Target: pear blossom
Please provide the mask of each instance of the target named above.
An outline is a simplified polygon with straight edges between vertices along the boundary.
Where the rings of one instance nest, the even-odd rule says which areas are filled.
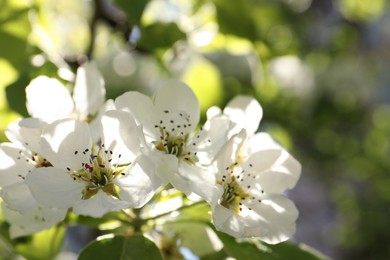
[[[25,89],[26,93],[26,106],[28,111],[31,116],[42,119],[43,121],[50,122],[54,121],[58,119],[70,117],[74,110],[74,104],[71,96],[67,88],[58,80],[54,78],[50,78],[46,76],[39,76],[33,79]]]
[[[153,179],[154,166],[147,157],[140,154],[141,144],[142,139],[139,128],[132,118],[120,111],[108,111],[101,117],[101,133],[102,143],[99,147],[93,143],[88,123],[71,119],[64,119],[56,121],[46,127],[42,133],[41,151],[54,167],[33,169],[26,177],[26,182],[36,200],[48,207],[63,209],[73,208],[74,213],[95,217],[99,217],[110,211],[116,211],[130,207],[134,208],[143,206],[152,196],[157,185]]]
[[[21,119],[9,125],[5,131],[6,135],[11,142],[0,143],[0,161],[2,162],[0,166],[0,184],[1,190],[0,195],[7,205],[10,208],[24,213],[31,210],[39,205],[39,204],[31,195],[25,183],[25,178],[28,173],[29,172],[36,168],[50,166],[50,162],[45,158],[40,155],[39,145],[40,135],[45,124],[37,118],[27,118],[25,119]]]
[[[232,138],[219,154],[213,165],[216,176],[216,185],[213,190],[212,195],[213,221],[217,229],[236,237],[257,237],[266,242],[272,244],[281,242],[288,239],[295,231],[295,221],[299,213],[293,203],[283,195],[285,191],[294,187],[300,176],[301,166],[296,160],[265,132],[257,132],[263,113],[262,107],[255,98],[241,95],[232,99],[222,111],[218,108],[214,107],[208,111],[208,118],[224,115],[234,122],[236,126],[228,133]]]
[[[100,134],[99,127],[100,118],[104,112],[113,108],[113,101],[108,99],[105,103],[105,96],[106,92],[103,79],[95,63],[93,62],[86,62],[77,69],[74,87],[72,96],[67,88],[57,79],[44,76],[39,76],[31,81],[26,88],[26,106],[30,115],[49,123],[59,119],[70,118],[88,122],[92,125],[91,129],[98,129],[92,132],[96,141]]]
[[[231,131],[229,134],[231,136],[238,133],[243,129],[246,129],[247,134],[251,136],[257,131],[258,127],[263,115],[263,111],[261,106],[257,100],[250,96],[238,95],[228,102],[223,111],[219,108],[215,106],[211,107],[207,112],[207,117],[212,118],[216,116],[220,116],[222,114],[228,117],[235,123],[235,127]]]
[[[148,149],[148,155],[156,165],[158,175],[162,183],[171,183],[174,187],[187,195],[196,194],[204,198],[208,195],[204,191],[204,186],[214,183],[213,175],[208,173],[206,165],[210,163],[219,150],[227,140],[227,135],[231,122],[227,117],[215,117],[205,123],[203,127],[196,131],[200,115],[199,101],[192,90],[185,84],[179,81],[169,80],[160,86],[153,99],[145,95],[135,91],[126,92],[115,100],[116,108],[134,115],[138,123],[142,125]]]
[[[248,149],[245,129],[238,134],[233,136],[220,152],[213,164],[216,180],[212,195],[211,205],[213,222],[216,228],[235,237],[257,237],[267,243],[274,244],[287,240],[295,231],[295,221],[298,216],[298,212],[293,202],[284,196],[283,192],[294,187],[300,175],[301,165],[288,152],[281,148],[272,147],[259,150],[253,153],[248,153]]]
[[[215,106],[210,108],[207,112],[207,117],[210,118],[225,116],[229,118],[234,123],[234,127],[229,131],[228,136],[230,137],[239,133],[243,129],[245,129],[247,136],[247,140],[244,144],[247,148],[242,150],[250,154],[260,150],[272,148],[282,148],[267,132],[257,132],[261,120],[263,115],[263,109],[257,100],[251,96],[239,95],[228,102],[228,103],[222,112],[221,109]]]
[[[42,131],[46,124],[38,119],[34,118],[24,118],[10,124],[5,131],[6,135],[11,142],[7,142],[0,144],[0,161],[2,162],[0,166],[0,184],[1,190],[0,195],[3,200],[3,205],[2,209],[5,220],[11,224],[10,233],[11,237],[16,237],[31,234],[51,227],[64,219],[66,215],[66,210],[61,210],[45,207],[35,200],[25,182],[25,178],[28,173],[37,168],[50,166],[50,162],[40,155],[40,136]]]
[[[80,66],[77,70],[75,82],[72,96],[68,89],[57,79],[44,76],[39,76],[31,81],[26,88],[26,105],[29,113],[32,117],[36,117],[50,123],[58,119],[67,118],[73,118],[84,121],[90,121],[89,117],[95,115],[103,104],[105,100],[105,92],[104,81],[97,68],[96,64],[92,62],[87,62]]]

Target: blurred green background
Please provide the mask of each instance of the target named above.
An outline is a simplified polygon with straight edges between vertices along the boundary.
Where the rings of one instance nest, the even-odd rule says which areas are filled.
[[[6,141],[4,130],[8,123],[22,116],[28,116],[25,106],[25,88],[33,77],[41,75],[59,78],[71,88],[77,66],[88,58],[96,61],[105,79],[108,98],[114,98],[127,90],[137,90],[147,94],[152,94],[159,80],[172,77],[182,79],[194,89],[201,102],[203,118],[208,107],[215,105],[223,107],[234,95],[245,94],[256,96],[265,111],[260,130],[268,132],[294,155],[303,165],[302,176],[296,188],[289,193],[300,211],[296,234],[292,240],[304,243],[335,259],[390,259],[390,146],[390,3],[385,0],[194,0],[66,0],[0,0],[0,141]]]

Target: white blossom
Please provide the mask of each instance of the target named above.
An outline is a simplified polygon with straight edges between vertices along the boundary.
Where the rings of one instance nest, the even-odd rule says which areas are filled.
[[[293,202],[281,194],[295,186],[300,174],[301,166],[288,152],[281,148],[270,148],[259,150],[253,153],[244,150],[249,146],[244,145],[247,141],[244,129],[232,138],[222,150],[213,164],[216,180],[211,202],[213,222],[217,229],[236,237],[257,237],[268,243],[274,244],[287,240],[295,231],[295,222],[298,212]]]
[[[40,156],[40,135],[45,124],[38,119],[34,118],[27,118],[25,119],[21,119],[9,125],[5,131],[6,135],[12,142],[7,142],[0,144],[0,159],[1,163],[0,168],[0,184],[1,190],[0,195],[10,209],[17,210],[23,213],[31,210],[39,205],[39,204],[32,196],[25,184],[25,178],[28,173],[36,168],[51,166],[45,157]]]
[[[149,177],[154,175],[154,166],[147,157],[140,154],[140,147],[141,143],[138,126],[132,118],[120,111],[108,111],[102,118],[101,122],[102,136],[102,143],[100,147],[93,144],[88,124],[84,122],[68,119],[59,120],[47,126],[43,132],[41,145],[42,153],[51,163],[53,167],[35,169],[27,175],[26,181],[34,197],[44,205],[61,209],[70,208],[77,214],[99,217],[108,212],[129,208],[142,207],[151,197],[156,187],[155,181]]]
[[[103,78],[94,62],[87,62],[79,66],[77,70],[73,91],[73,95],[71,95],[70,90],[57,79],[44,76],[40,76],[32,80],[26,88],[26,104],[29,114],[33,117],[39,118],[44,121],[50,123],[60,119],[69,118],[87,122],[91,124],[93,139],[96,142],[100,136],[100,118],[105,111],[112,109],[114,106],[112,99],[105,102],[105,96],[106,92]]]
[[[207,112],[207,117],[212,118],[224,116],[228,117],[234,123],[234,127],[229,131],[228,136],[230,137],[239,133],[243,128],[246,132],[247,135],[245,144],[246,148],[241,151],[246,151],[249,155],[257,151],[272,148],[282,148],[267,132],[257,132],[259,128],[259,125],[263,115],[263,109],[257,100],[250,96],[239,95],[230,100],[222,112],[219,107],[211,107]]]
[[[11,142],[7,142],[0,144],[0,184],[1,190],[0,195],[3,200],[3,205],[2,209],[5,220],[11,224],[10,233],[11,238],[31,234],[51,227],[64,219],[66,215],[66,210],[61,210],[46,207],[41,204],[34,198],[25,182],[26,175],[33,170],[37,168],[50,166],[50,162],[40,155],[40,136],[42,131],[46,124],[35,118],[24,118],[10,124],[5,131],[6,135]]]
[[[39,76],[36,78],[34,78],[26,88],[26,100],[27,98],[26,106],[29,113],[32,117],[40,118],[44,121],[48,122],[52,122],[58,119],[71,117],[74,110],[74,103],[68,89],[58,80],[54,78],[50,78],[45,76]]]
[[[199,120],[200,111],[198,99],[190,88],[182,82],[171,80],[164,83],[158,90],[153,99],[143,94],[134,91],[125,93],[117,98],[115,101],[116,108],[128,112],[133,115],[142,126],[146,141],[149,149],[148,156],[156,163],[157,173],[163,184],[164,183],[170,182],[174,187],[188,195],[194,193],[206,199],[205,186],[210,185],[214,182],[213,175],[207,172],[207,165],[212,161],[215,155],[227,140],[227,133],[230,127],[231,121],[224,117],[215,117],[206,122],[204,126],[196,130]]]

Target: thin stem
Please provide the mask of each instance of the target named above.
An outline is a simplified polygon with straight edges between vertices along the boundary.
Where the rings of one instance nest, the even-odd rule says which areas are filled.
[[[141,228],[144,222],[143,221],[140,217],[141,209],[133,209],[133,213],[135,214],[135,218],[133,218],[132,222],[134,230],[135,233],[139,233],[141,232]]]

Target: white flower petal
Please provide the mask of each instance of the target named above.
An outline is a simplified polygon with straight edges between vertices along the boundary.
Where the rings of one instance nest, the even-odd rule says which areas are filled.
[[[249,137],[245,145],[248,149],[248,153],[251,154],[261,150],[274,149],[282,149],[281,145],[276,142],[268,133],[263,132],[259,132]]]
[[[74,181],[71,177],[66,171],[52,167],[46,168],[38,168],[29,173],[26,178],[26,183],[30,189],[32,194],[38,202],[46,206],[51,207],[62,209],[68,208],[72,206],[77,201],[81,200],[82,194],[82,190],[85,185],[76,181]]]
[[[199,121],[200,115],[200,107],[199,102],[196,96],[192,90],[188,86],[182,82],[174,80],[168,80],[162,84],[156,93],[154,103],[157,111],[163,115],[164,111],[168,111],[185,112],[189,117],[189,123],[192,125],[187,128],[188,131],[195,129]]]
[[[120,195],[121,200],[125,201],[129,203],[129,207],[134,208],[142,207],[146,203],[150,200],[154,193],[154,190],[160,186],[159,179],[156,178],[155,173],[155,168],[153,163],[148,157],[144,156],[140,156],[134,164],[130,167],[128,169],[124,176],[118,176],[114,181],[115,184],[119,186],[121,190]]]
[[[243,228],[242,223],[239,222],[234,212],[218,204],[213,207],[212,214],[213,223],[217,230],[222,231],[235,237],[239,237],[241,236],[243,232]]]
[[[251,155],[250,156],[242,165],[243,168],[247,168],[251,167],[253,171],[257,174],[261,174],[262,172],[271,168],[277,161],[284,151],[280,149],[273,149],[271,150],[262,150],[255,153]]]
[[[104,145],[105,149],[111,150],[113,153],[113,157],[117,157],[121,154],[120,161],[121,164],[132,162],[140,151],[140,141],[141,139],[139,129],[132,115],[128,112],[116,110],[112,110],[106,112],[102,117],[101,121],[102,137],[102,142]]]
[[[6,203],[8,208],[14,210],[21,212],[22,214],[26,213],[39,205],[38,203],[32,195],[28,187],[24,182],[19,182],[21,183],[16,183],[7,187],[4,187],[1,191],[1,197],[5,203]]]
[[[254,134],[258,128],[260,122],[263,114],[263,110],[257,100],[252,97],[248,96],[237,96],[230,101],[224,109],[224,114],[228,115],[232,121],[237,124],[237,131],[240,131],[242,129],[246,129],[248,136]]]
[[[101,137],[101,118],[106,111],[113,110],[115,109],[115,105],[113,100],[111,99],[110,99],[106,101],[100,109],[98,113],[91,122],[89,122],[90,129],[92,137],[92,139],[94,143],[98,143],[100,141]]]
[[[96,218],[101,217],[105,214],[112,211],[118,211],[129,207],[129,203],[112,197],[112,196],[108,195],[101,190],[99,190],[97,194],[93,197],[86,200],[80,200],[76,202],[73,208],[74,213],[82,215],[91,216]]]
[[[77,113],[80,118],[86,118],[90,115],[95,115],[103,104],[105,100],[105,96],[106,92],[103,79],[95,63],[93,62],[87,62],[80,66],[77,70],[75,84],[73,91],[73,100],[74,100]]]
[[[27,102],[26,104],[29,114],[33,117],[39,118],[47,122],[51,122],[58,119],[65,118],[69,117],[73,111],[74,106],[73,101],[68,91],[61,82],[53,78],[49,78],[45,76],[39,76],[31,81],[29,85],[26,88],[26,94]]]
[[[293,188],[296,184],[299,178],[301,171],[301,166],[299,162],[292,157],[289,153],[284,150],[277,149],[275,150],[269,150],[259,151],[252,155],[248,160],[246,164],[251,164],[254,166],[252,168],[256,177],[253,181],[259,184],[264,191],[268,193],[281,193],[288,189]]]
[[[66,210],[51,209],[44,207],[39,206],[28,212],[23,214],[8,208],[3,203],[2,208],[3,216],[6,221],[11,224],[10,229],[10,236],[12,239],[23,236],[29,235],[49,228],[58,223],[64,219],[66,215]]]
[[[5,187],[11,185],[15,183],[23,182],[23,180],[29,171],[35,168],[29,161],[31,158],[31,152],[20,146],[15,144],[9,143],[0,143],[0,186]]]
[[[246,133],[243,129],[239,134],[234,135],[222,148],[218,154],[217,153],[216,159],[214,164],[216,168],[216,173],[218,178],[220,178],[223,172],[225,172],[226,167],[228,167],[237,160],[237,158],[239,151],[246,137]]]
[[[214,117],[218,116],[222,114],[222,110],[218,107],[217,106],[213,106],[209,108],[206,113],[207,117],[207,119],[210,119]]]
[[[134,91],[130,91],[123,94],[115,99],[115,105],[117,109],[125,111],[132,113],[137,122],[143,126],[143,130],[146,136],[154,140],[159,137],[159,133],[154,126],[158,120],[156,116],[155,109],[151,99],[147,96],[138,92]]]
[[[274,244],[282,242],[290,238],[295,233],[296,227],[295,222],[298,216],[298,212],[293,202],[282,195],[273,194],[261,202],[251,206],[253,214],[252,216],[255,220],[252,225],[247,226],[242,236],[245,237],[257,237],[269,244]]]
[[[233,213],[233,211],[219,205],[213,208],[213,222],[217,229],[238,238],[245,237],[256,237],[266,242],[267,243],[274,244],[285,241],[293,235],[295,231],[295,222],[298,216],[298,212],[293,202],[281,195],[273,194],[262,200],[262,203],[257,203],[249,206],[252,208],[244,210],[238,214]]]
[[[211,163],[215,158],[215,157],[221,149],[228,141],[228,133],[233,127],[233,123],[227,117],[223,116],[218,116],[207,120],[202,129],[195,134],[188,143],[188,151],[192,151],[196,152],[200,163],[205,165]],[[196,146],[192,145],[196,142]]]
[[[171,181],[174,175],[177,174],[178,170],[179,161],[177,157],[171,154],[166,154],[159,151],[153,150],[148,155],[155,165],[156,169],[155,174],[156,172],[156,176],[159,178],[161,185],[162,185],[166,184]]]
[[[206,168],[201,167],[201,166],[184,162],[180,162],[178,170],[178,174],[171,175],[171,182],[174,187],[189,196],[193,193],[203,198],[207,202],[211,201],[216,180],[215,179],[215,175]]]
[[[26,147],[30,150],[39,153],[39,149],[41,133],[43,128],[46,124],[40,120],[36,118],[24,118],[16,121],[8,125],[7,129],[5,131],[6,135],[11,142],[16,143],[22,145]]]
[[[63,119],[55,122],[47,126],[42,134],[41,147],[41,154],[52,163],[55,167],[65,169],[69,168],[72,169],[79,169],[82,162],[88,162],[89,160],[90,151],[92,144],[89,127],[87,123],[70,119]],[[87,148],[89,150],[86,152],[85,152]]]

